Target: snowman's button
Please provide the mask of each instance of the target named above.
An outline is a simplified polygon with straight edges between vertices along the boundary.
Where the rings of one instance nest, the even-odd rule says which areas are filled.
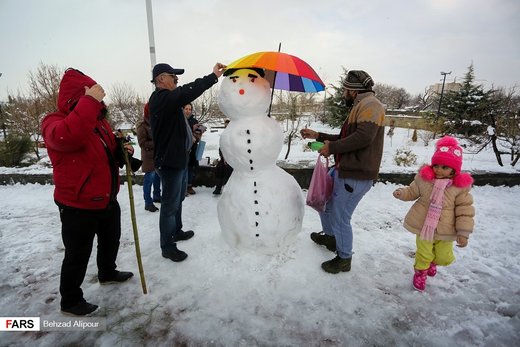
[[[258,228],[259,223],[257,222],[255,222],[255,226],[257,226]]]
[[[254,235],[257,237],[259,237],[259,234]]]
[[[250,130],[248,128],[246,131],[247,134],[250,134]]]
[[[254,190],[255,195],[257,192],[257,190]]]
[[[256,181],[254,181],[254,185],[256,188],[257,184]]]
[[[257,211],[256,210],[255,215],[259,215],[259,212]]]
[[[250,138],[249,140],[248,138],[247,143],[250,144],[251,142]]]
[[[252,170],[254,170],[254,168],[252,167],[249,168]]]
[[[251,159],[249,160],[250,164],[253,164],[253,160]]]
[[[254,204],[258,204],[258,201],[256,200],[255,199]]]
[[[251,149],[247,149],[249,150],[246,152],[251,153]]]

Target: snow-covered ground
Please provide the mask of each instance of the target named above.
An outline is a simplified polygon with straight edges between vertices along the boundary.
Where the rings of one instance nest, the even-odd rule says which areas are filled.
[[[195,238],[178,244],[190,256],[184,263],[174,263],[161,257],[159,244],[158,213],[145,212],[140,186],[134,186],[137,220],[148,293],[143,296],[135,256],[127,186],[122,186],[119,198],[122,209],[123,232],[118,260],[119,269],[132,271],[137,275],[128,282],[118,285],[100,286],[96,279],[95,250],[92,255],[83,288],[87,300],[100,306],[93,316],[105,320],[107,330],[88,332],[84,331],[0,332],[0,346],[174,346],[431,346],[512,346],[520,344],[520,259],[518,255],[520,243],[518,203],[520,187],[475,187],[476,227],[466,249],[455,248],[457,261],[449,268],[440,268],[437,277],[429,279],[425,293],[415,292],[411,286],[415,237],[402,228],[402,220],[411,204],[394,199],[391,193],[398,185],[378,183],[362,200],[353,218],[355,252],[351,272],[334,275],[323,272],[319,264],[335,255],[309,240],[309,233],[321,230],[318,214],[306,206],[302,231],[291,248],[275,256],[264,256],[230,249],[221,237],[216,208],[218,197],[213,196],[210,188],[196,188],[198,194],[186,198],[183,208],[184,226],[196,232]],[[59,313],[59,275],[63,252],[58,211],[53,202],[51,185],[16,185],[0,187],[0,259],[4,265],[0,277],[0,317],[29,316],[49,320],[66,318]],[[391,162],[395,149],[408,142],[407,130],[397,129],[391,145],[387,141],[382,171],[389,172],[404,170]],[[465,156],[464,170],[500,171],[492,153]],[[216,159],[218,152],[218,138],[220,131],[205,134],[208,155]],[[293,146],[291,161],[315,160],[317,154],[300,150],[302,144]],[[411,147],[421,161],[428,162],[433,148],[411,143]],[[41,166],[33,169],[35,173],[46,172]]]

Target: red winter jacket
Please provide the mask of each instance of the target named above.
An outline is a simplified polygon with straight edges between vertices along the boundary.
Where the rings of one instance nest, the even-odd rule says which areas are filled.
[[[57,203],[76,208],[87,209],[105,209],[111,200],[115,200],[119,189],[119,173],[115,157],[117,146],[116,139],[109,124],[104,117],[104,104],[89,96],[85,95],[85,86],[91,87],[97,82],[77,70],[67,69],[60,84],[57,103],[58,111],[47,115],[42,122],[42,133],[53,168],[53,178],[55,187],[54,198]]]

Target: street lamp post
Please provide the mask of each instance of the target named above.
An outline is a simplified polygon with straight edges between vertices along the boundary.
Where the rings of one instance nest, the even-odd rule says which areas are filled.
[[[441,90],[440,98],[438,107],[437,116],[438,118],[440,115],[440,113],[443,96],[444,89],[446,77],[446,75],[451,74],[451,70],[450,72],[441,72],[441,75],[443,75],[443,82]]]

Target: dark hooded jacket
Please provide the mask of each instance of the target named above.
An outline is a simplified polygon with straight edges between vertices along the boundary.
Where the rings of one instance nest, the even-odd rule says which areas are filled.
[[[94,80],[75,69],[68,69],[65,73],[60,84],[57,103],[58,111],[47,115],[42,122],[42,133],[53,168],[53,178],[55,187],[54,198],[57,204],[80,209],[105,209],[111,201],[115,200],[119,189],[119,177],[118,164],[115,158],[118,148],[118,144],[111,128],[104,116],[106,109],[102,102],[98,102],[95,98],[85,95],[85,86],[90,87],[96,84]]]
[[[154,145],[154,163],[156,168],[166,167],[176,169],[183,169],[187,168],[189,150],[187,137],[193,135],[188,133],[188,126],[181,107],[197,98],[206,90],[218,82],[217,76],[213,73],[201,78],[197,79],[193,82],[184,85],[177,88],[172,91],[158,88],[152,93],[149,100],[150,120]]]

